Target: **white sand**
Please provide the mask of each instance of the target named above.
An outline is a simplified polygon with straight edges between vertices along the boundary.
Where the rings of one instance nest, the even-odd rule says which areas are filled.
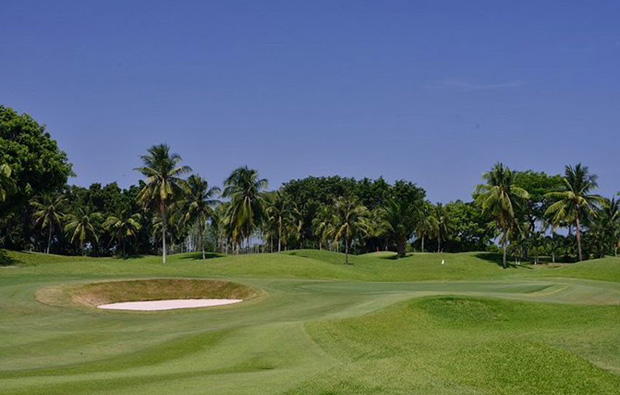
[[[127,302],[107,304],[96,306],[101,309],[118,310],[147,311],[153,311],[179,309],[203,307],[217,306],[238,303],[243,300],[238,299],[179,299],[175,300],[142,301],[134,302]]]

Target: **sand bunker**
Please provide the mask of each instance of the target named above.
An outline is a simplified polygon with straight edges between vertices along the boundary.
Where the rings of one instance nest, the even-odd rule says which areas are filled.
[[[154,311],[192,308],[218,306],[232,304],[242,302],[242,299],[175,299],[173,300],[139,301],[135,302],[126,302],[105,304],[97,306],[99,309],[118,310],[145,311]]]

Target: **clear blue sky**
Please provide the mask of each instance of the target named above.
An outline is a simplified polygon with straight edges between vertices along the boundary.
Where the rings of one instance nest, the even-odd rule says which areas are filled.
[[[425,188],[433,202],[468,198],[483,173],[499,160],[516,169],[533,169],[560,174],[565,164],[583,163],[600,176],[600,193],[610,196],[620,189],[620,22],[620,1],[290,1],[0,1],[0,103],[28,113],[45,125],[75,166],[77,184],[118,181],[122,187],[138,181],[139,156],[151,145],[165,142],[210,183],[219,185],[232,169],[244,164],[257,168],[273,189],[291,178],[328,175],[412,180]]]

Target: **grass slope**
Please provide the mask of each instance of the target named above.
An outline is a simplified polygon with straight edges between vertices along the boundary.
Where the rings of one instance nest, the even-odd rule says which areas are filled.
[[[610,258],[555,268],[548,267],[500,269],[493,254],[416,254],[397,261],[385,253],[351,257],[354,265],[344,266],[344,255],[330,252],[302,250],[278,254],[239,256],[212,255],[204,261],[196,254],[173,255],[165,266],[157,256],[128,259],[69,258],[28,253],[3,252],[12,259],[8,267],[0,267],[0,393],[32,394],[103,393],[133,394],[138,393],[444,393],[511,394],[544,393],[616,393],[620,385],[620,259]],[[264,291],[264,296],[243,304],[207,309],[130,313],[39,303],[34,295],[50,289],[89,289],[91,282],[160,278],[176,296],[174,279],[207,278],[225,280]],[[105,290],[116,297],[125,291]]]

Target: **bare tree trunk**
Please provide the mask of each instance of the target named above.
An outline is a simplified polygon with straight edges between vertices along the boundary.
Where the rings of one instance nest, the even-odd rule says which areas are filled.
[[[349,262],[349,243],[348,236],[348,232],[349,231],[345,232],[345,239],[344,237],[345,247],[346,263],[348,266]]]
[[[503,265],[503,269],[507,269],[507,230],[506,230],[502,233],[504,233],[503,238],[503,262],[502,260]]]
[[[46,254],[48,254],[50,253],[50,249],[52,234],[52,230],[51,221],[50,223],[48,237],[48,242],[47,247]]]
[[[421,241],[421,252],[424,253],[424,245],[425,241],[425,237],[423,234]]]
[[[202,225],[201,226],[200,224],[199,229],[200,234],[199,241],[201,245],[202,253],[202,258],[203,260],[206,259],[204,244],[203,236],[203,232]]]
[[[278,238],[278,251],[280,254],[281,250],[281,245],[282,227],[282,219],[280,215],[279,219],[279,223]]]
[[[437,252],[440,253],[441,251],[441,237],[442,236],[438,235],[438,248]]]
[[[580,218],[578,210],[579,210],[579,206],[577,207],[576,224],[576,235],[578,247],[578,251],[579,261],[583,261],[582,252],[581,239],[581,235]]]

